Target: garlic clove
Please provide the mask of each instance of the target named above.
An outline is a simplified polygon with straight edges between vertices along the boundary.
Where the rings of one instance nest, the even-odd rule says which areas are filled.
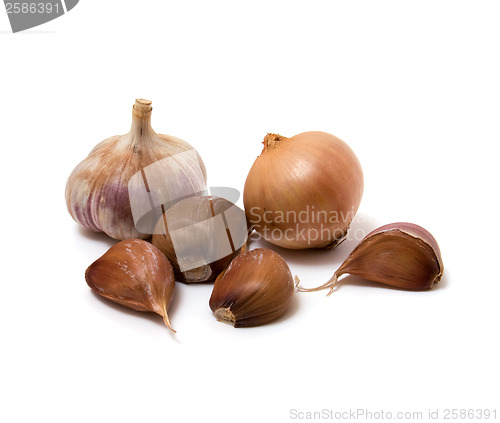
[[[151,125],[152,101],[141,99],[137,99],[133,107],[132,114],[132,125],[128,134],[108,138],[97,145],[90,153],[73,171],[67,181],[65,194],[68,211],[76,222],[93,231],[105,233],[115,239],[121,240],[129,238],[146,238],[153,233],[154,226],[164,210],[181,198],[203,192],[206,188],[206,170],[200,156],[192,146],[178,138],[168,135],[156,134]]]
[[[92,290],[103,297],[137,311],[146,311],[153,312],[162,316],[166,325],[174,332],[170,323],[167,311],[173,297],[175,286],[175,279],[172,266],[164,254],[151,244],[145,241],[137,239],[130,239],[118,243],[111,247],[107,252],[87,268],[85,275],[87,283]]]
[[[417,225],[404,222],[398,222],[383,226],[371,232],[361,241],[327,283],[312,289],[298,288],[299,291],[313,291],[330,288],[329,296],[333,291],[339,277],[345,274],[355,275],[376,282],[399,288],[411,290],[425,290],[430,288],[441,279],[444,269],[439,247],[434,237],[425,229]]]
[[[294,285],[292,275],[286,262],[280,255],[269,249],[258,248],[238,255],[224,272],[219,275],[215,282],[212,294],[209,303],[211,309],[218,320],[236,327],[258,326],[272,321],[284,315],[291,303],[294,290]]]
[[[212,196],[197,196],[184,199],[169,208],[158,221],[153,234],[152,243],[165,254],[172,264],[176,276],[176,280],[184,282],[213,282],[217,277],[242,250],[246,244],[248,231],[247,226],[245,212],[231,202],[223,198]]]

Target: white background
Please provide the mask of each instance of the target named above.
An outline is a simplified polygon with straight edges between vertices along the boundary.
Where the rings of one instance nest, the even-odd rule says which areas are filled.
[[[500,288],[498,272],[498,145],[500,134],[500,4],[495,1],[252,1],[153,1],[83,0],[69,14],[24,33],[11,34],[6,14],[0,14],[0,94],[2,226],[1,315],[1,422],[182,422],[186,421],[287,422],[299,412],[328,410],[421,411],[456,408],[496,408],[500,420],[498,320]],[[424,293],[395,290],[351,278],[328,299],[324,293],[298,293],[288,314],[275,323],[251,329],[235,329],[216,321],[208,307],[211,285],[178,285],[169,316],[178,334],[170,334],[158,316],[130,311],[96,297],[85,284],[84,270],[114,242],[79,228],[66,211],[63,188],[72,169],[104,138],[129,131],[133,101],[141,97],[153,100],[153,127],[159,132],[175,135],[193,144],[205,161],[211,186],[229,185],[242,191],[247,172],[260,151],[262,138],[268,131],[290,136],[308,130],[328,131],[347,141],[361,161],[365,176],[365,193],[353,230],[360,234],[392,221],[411,221],[427,228],[440,243],[446,272],[436,289]],[[353,238],[334,251],[279,251],[307,287],[326,281],[356,244]]]

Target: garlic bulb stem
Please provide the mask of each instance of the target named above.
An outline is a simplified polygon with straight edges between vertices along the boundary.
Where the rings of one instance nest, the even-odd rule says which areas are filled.
[[[139,139],[144,136],[151,135],[154,133],[151,123],[152,105],[151,107],[152,102],[148,100],[137,99],[133,107],[132,116],[132,123],[131,127],[130,134],[134,139]]]
[[[139,113],[144,113],[151,112],[152,110],[152,101],[144,99],[136,99],[133,109]]]

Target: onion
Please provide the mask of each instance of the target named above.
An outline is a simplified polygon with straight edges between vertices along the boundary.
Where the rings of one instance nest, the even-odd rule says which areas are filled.
[[[274,244],[289,249],[314,248],[333,248],[343,240],[361,201],[363,190],[363,174],[361,166],[355,154],[347,144],[338,138],[325,132],[313,131],[301,133],[290,138],[275,134],[267,134],[263,141],[264,147],[262,153],[255,161],[246,179],[244,190],[244,205],[248,221],[261,237]]]

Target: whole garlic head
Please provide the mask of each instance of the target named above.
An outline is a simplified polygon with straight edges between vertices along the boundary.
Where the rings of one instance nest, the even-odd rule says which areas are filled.
[[[156,223],[165,210],[180,199],[205,192],[206,186],[206,172],[204,164],[199,154],[191,145],[180,139],[169,135],[157,134],[151,126],[151,100],[138,99],[133,107],[132,124],[130,132],[124,135],[111,137],[98,144],[90,153],[73,171],[68,179],[66,187],[66,200],[68,211],[76,222],[95,232],[103,232],[115,239],[146,238],[152,234]]]

